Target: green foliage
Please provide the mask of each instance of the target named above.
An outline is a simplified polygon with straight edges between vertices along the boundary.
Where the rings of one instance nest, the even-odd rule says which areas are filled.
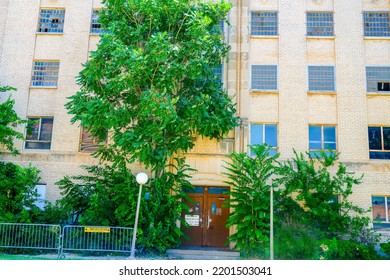
[[[15,128],[23,124],[27,123],[27,121],[20,119],[16,113],[13,108],[15,103],[15,101],[9,96],[4,102],[0,103],[0,145],[4,145],[5,148],[10,152],[15,155],[19,153],[17,149],[15,148],[14,143],[14,139],[19,139],[24,140],[23,134],[15,130]],[[7,86],[0,87],[0,93],[10,91],[14,91],[17,89]],[[2,101],[0,94],[0,102]]]
[[[235,242],[235,249],[239,249],[243,257],[250,258],[268,258],[269,246],[270,220],[270,188],[273,188],[271,177],[275,171],[275,162],[278,156],[268,156],[269,148],[262,145],[260,146],[252,146],[251,149],[255,156],[251,157],[244,153],[233,153],[231,156],[226,168],[229,172],[226,174],[230,181],[228,182],[232,188],[230,193],[231,199],[227,201],[227,206],[233,209],[227,221],[227,227],[236,226],[237,232],[229,236],[229,242]]]
[[[0,222],[13,222],[30,223],[35,221],[40,213],[40,209],[34,204],[38,197],[35,187],[39,180],[39,170],[33,167],[24,168],[11,163],[0,162]]]
[[[381,251],[385,253],[389,259],[390,257],[390,241],[386,242],[388,243],[381,243],[380,245]]]
[[[129,0],[124,2],[117,0],[105,0],[100,16],[101,25],[108,31],[103,33],[96,51],[92,52],[77,80],[81,90],[71,97],[66,106],[69,113],[74,115],[71,122],[79,122],[82,126],[87,127],[94,136],[104,140],[107,131],[112,132],[112,142],[95,153],[100,159],[112,162],[116,165],[125,162],[139,161],[157,171],[162,170],[171,156],[182,151],[187,151],[193,147],[193,135],[197,134],[212,138],[220,138],[236,125],[235,109],[228,94],[218,83],[214,76],[213,67],[219,66],[227,57],[229,49],[217,27],[220,21],[225,21],[231,4],[223,2],[215,3],[200,1],[178,0]]]
[[[317,248],[319,257],[319,259],[338,260],[375,260],[382,259],[375,250],[374,245],[368,245],[351,240],[339,239],[333,238],[331,239],[327,239],[321,240],[320,244]]]
[[[88,225],[120,226],[133,227],[134,225],[139,186],[130,170],[123,167],[99,166],[84,167],[89,174],[64,178],[57,183],[63,196],[56,205],[50,205],[49,209],[61,222]],[[140,252],[149,253],[163,253],[168,248],[178,245],[182,233],[175,222],[181,219],[182,205],[181,198],[185,197],[184,189],[192,185],[188,182],[188,172],[193,170],[184,163],[184,159],[177,159],[176,164],[168,167],[172,169],[172,172],[163,172],[161,176],[150,180],[148,185],[143,187],[138,228],[137,246]],[[148,191],[149,197],[144,196]]]
[[[367,211],[354,205],[346,199],[352,194],[352,187],[360,184],[362,178],[356,178],[352,172],[348,172],[345,166],[340,162],[337,168],[333,168],[339,156],[334,153],[322,153],[320,158],[313,158],[307,152],[307,158],[302,154],[295,153],[295,158],[288,160],[282,164],[280,170],[281,177],[277,182],[285,187],[281,191],[281,199],[288,199],[300,206],[298,213],[301,217],[301,223],[315,228],[325,236],[330,238],[343,236],[347,234],[351,235],[357,238],[362,226],[369,221],[358,216],[367,212]],[[287,208],[282,208],[283,215],[287,215],[294,214]],[[357,214],[356,219],[352,214]],[[289,199],[294,196],[293,200]],[[283,204],[283,200],[279,203]]]

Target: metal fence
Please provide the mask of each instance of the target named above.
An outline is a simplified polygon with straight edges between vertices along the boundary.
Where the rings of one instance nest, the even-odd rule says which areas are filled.
[[[77,251],[110,252],[131,253],[131,244],[133,229],[124,227],[111,227],[89,226],[72,226],[68,225],[63,227],[62,240],[62,251]]]
[[[33,224],[11,223],[0,223],[0,248],[40,249],[49,250],[56,250],[59,257],[64,257],[64,251],[105,252],[131,253],[131,244],[133,228],[121,227],[82,226],[77,226],[67,225],[63,227],[59,225]]]
[[[61,227],[58,225],[36,224],[8,223],[0,223],[0,247],[5,248],[17,248],[30,249],[53,250],[57,250],[60,254],[61,234]]]

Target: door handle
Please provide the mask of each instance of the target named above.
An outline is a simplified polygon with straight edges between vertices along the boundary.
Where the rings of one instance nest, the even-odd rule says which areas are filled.
[[[207,229],[209,229],[210,224],[212,221],[212,220],[209,216],[208,214],[207,225]]]

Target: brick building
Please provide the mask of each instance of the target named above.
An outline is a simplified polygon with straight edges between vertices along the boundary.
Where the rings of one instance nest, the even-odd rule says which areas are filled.
[[[233,151],[247,151],[247,144],[266,143],[275,147],[283,159],[291,158],[294,150],[315,152],[328,147],[341,152],[340,160],[359,175],[364,173],[363,184],[353,190],[352,200],[363,208],[373,207],[373,215],[386,224],[390,221],[390,0],[298,0],[292,1],[270,0],[232,0],[233,7],[229,15],[230,26],[224,26],[224,36],[231,46],[230,60],[222,66],[222,82],[236,102],[240,126],[221,142],[198,139],[195,148],[186,156],[190,165],[198,170],[193,176],[193,184],[200,187],[205,213],[211,209],[207,204],[208,199],[227,188],[222,174],[225,157]],[[1,160],[12,161],[22,165],[31,163],[42,171],[40,190],[46,199],[55,200],[60,196],[55,183],[65,175],[75,175],[81,172],[80,166],[97,163],[90,155],[95,143],[80,127],[70,124],[70,118],[63,105],[77,90],[75,79],[88,57],[88,53],[96,47],[101,29],[94,11],[102,7],[99,0],[0,0],[0,83],[18,88],[13,95],[19,117],[39,119],[36,133],[24,142],[17,142],[21,155],[15,158],[3,153]],[[141,170],[141,166],[134,166],[134,172]]]

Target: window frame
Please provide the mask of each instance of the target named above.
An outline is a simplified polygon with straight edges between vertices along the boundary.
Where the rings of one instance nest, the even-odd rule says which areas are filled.
[[[253,36],[257,36],[272,37],[279,36],[279,18],[278,11],[251,11],[250,16],[250,35]],[[273,23],[269,26],[271,27],[266,26],[262,26],[258,27],[258,31],[255,32],[254,27],[254,22],[259,22],[261,26],[266,24],[264,23]],[[254,14],[258,14],[259,18],[255,21]],[[264,15],[268,15],[266,14],[274,14],[273,16],[267,17]],[[273,19],[274,17],[277,21],[267,20],[263,20],[266,19]],[[261,20],[262,16],[265,19]],[[269,28],[269,30],[265,29]]]
[[[254,91],[278,91],[279,84],[278,81],[278,77],[279,73],[278,69],[278,65],[273,64],[254,64],[250,65],[250,89]],[[257,87],[256,89],[254,86],[254,67],[270,67],[275,68],[275,69],[271,71],[275,71],[275,81],[271,81],[271,79],[269,79],[274,77],[270,75],[266,76],[264,75],[260,75],[264,78],[259,77],[257,78],[258,82],[256,83],[268,83],[272,82],[276,86],[267,88],[268,87],[263,86],[263,88]],[[264,71],[264,69],[260,71]]]
[[[336,67],[333,65],[308,65],[307,68],[307,80],[308,92],[324,92],[335,93],[336,91]],[[315,83],[319,84],[320,83],[324,83],[331,79],[329,78],[331,77],[313,77],[312,75],[317,72],[318,74],[318,70],[314,73],[310,70],[314,68],[314,67],[319,68],[324,68],[322,69],[328,68],[332,68],[332,73],[333,77],[332,82],[332,87],[333,88],[329,89],[329,85],[322,85],[320,86],[324,88],[322,89],[318,87],[314,88],[313,87],[313,80],[315,80]]]
[[[250,135],[249,139],[250,145],[261,145],[265,144],[270,147],[270,155],[274,155],[278,153],[279,147],[279,141],[278,137],[279,131],[278,123],[271,123],[273,122],[268,123],[264,123],[252,122],[254,123],[250,123]],[[276,140],[276,146],[273,146],[266,143],[266,126],[275,126],[276,136],[275,134]],[[253,134],[252,135],[253,127],[254,126],[261,126],[262,132],[262,138],[260,142],[259,140],[260,143],[253,144],[252,140]],[[250,148],[248,148],[248,152],[250,156],[254,156]]]
[[[90,32],[90,34],[94,35],[98,35],[104,32],[105,31],[102,27],[100,22],[99,24],[99,16],[97,13],[101,11],[101,9],[95,8],[93,10],[92,8],[91,15]],[[97,25],[101,26],[99,28],[95,28],[92,26]]]
[[[313,156],[320,156],[319,152],[324,151],[322,152],[328,153],[329,151],[333,152],[337,152],[338,150],[338,143],[337,130],[337,126],[333,124],[309,124],[308,126],[308,130],[309,150],[309,154]],[[320,127],[321,129],[321,149],[313,148],[310,147],[312,142],[314,142],[315,141],[310,139],[310,127]],[[329,149],[325,147],[327,141],[325,141],[325,137],[324,128],[327,128],[325,127],[330,127],[334,128],[334,138],[335,138],[334,142],[330,142],[335,144],[335,149]]]
[[[30,87],[35,88],[58,88],[58,83],[60,67],[60,60],[34,60],[32,69]],[[45,69],[39,69],[43,67]]]
[[[382,65],[372,66],[370,65],[365,67],[366,77],[366,89],[367,93],[388,94],[390,94],[390,91],[382,91],[378,90],[378,83],[390,83],[390,66]]]
[[[372,220],[374,224],[379,224],[383,223],[388,225],[386,226],[390,226],[390,212],[389,214],[390,206],[390,195],[371,195],[371,200],[372,216]],[[373,199],[376,198],[384,198],[385,214],[385,219],[384,221],[380,220],[374,218],[374,212]]]
[[[28,119],[31,122],[35,120],[39,120],[38,130],[36,139],[31,138],[30,140],[29,138],[29,134],[28,134],[30,129],[34,129],[31,127],[32,123],[28,124],[26,128],[26,134],[24,148],[26,150],[51,150],[52,141],[53,137],[54,117],[48,116],[41,116],[37,117],[29,116]],[[42,125],[42,120],[45,119],[51,120],[51,124],[50,139],[48,140],[42,140],[42,130],[43,126]],[[28,146],[33,143],[37,143],[44,144],[46,143],[48,147],[47,148],[41,147],[36,148],[34,147],[28,147]],[[33,137],[33,135],[30,136]]]
[[[390,131],[390,125],[386,126],[387,125],[370,125],[369,127],[368,125],[368,130],[369,154],[369,158],[373,160],[390,160],[390,147],[389,149],[385,149],[385,145],[384,128],[388,129]],[[381,146],[381,149],[371,149],[370,146],[370,128],[380,128]],[[372,155],[376,154],[384,156],[384,158],[379,157],[375,157]],[[390,132],[389,133],[390,136]]]
[[[65,22],[66,10],[65,8],[55,7],[41,7],[39,10],[38,20],[37,31],[38,34],[63,34],[64,32]],[[41,17],[44,15],[43,11],[57,11],[57,12],[61,11],[62,13],[62,17],[52,17],[52,13],[48,18]],[[41,21],[46,19],[52,19],[51,23],[45,23]],[[50,28],[42,28],[46,25],[44,24],[50,25]],[[53,28],[52,25],[54,24],[58,24],[57,28]],[[53,20],[59,20],[58,22],[53,23]],[[46,29],[48,31],[42,31],[42,29]],[[60,13],[53,13],[54,15]]]
[[[390,11],[363,11],[362,16],[363,14],[363,36],[367,38],[377,37],[390,38]],[[386,15],[387,13],[387,21],[386,23],[386,19],[383,24],[384,25],[387,23],[387,26],[382,26],[377,27],[371,25],[376,24],[381,24],[381,20],[375,21],[366,21],[366,19],[370,17],[366,16],[371,14],[372,15],[376,14],[379,15],[379,14]],[[371,29],[375,29],[375,28],[378,30],[371,31]]]
[[[107,145],[108,137],[108,133],[104,142],[99,141],[98,137],[92,137],[91,133],[89,133],[85,127],[81,127],[80,132],[79,151],[79,152],[86,153],[92,153],[99,149],[99,147],[103,145]],[[92,138],[92,142],[86,142],[82,140],[86,139],[82,136],[90,134],[90,138]],[[82,146],[85,145],[84,147]]]
[[[306,13],[306,35],[309,37],[334,37],[334,13],[330,11],[309,11],[307,12]],[[326,26],[316,25],[311,27],[310,25],[316,23],[320,23],[325,24],[329,22],[325,21],[309,21],[309,19],[311,19],[310,15],[314,15],[316,16],[311,18],[320,17],[320,15],[330,15],[331,17],[331,27]],[[319,31],[315,34],[309,34],[314,31],[309,32],[309,28],[317,29]],[[331,28],[331,32],[327,31],[323,31],[326,30],[327,28]],[[332,34],[327,34],[330,33]]]

